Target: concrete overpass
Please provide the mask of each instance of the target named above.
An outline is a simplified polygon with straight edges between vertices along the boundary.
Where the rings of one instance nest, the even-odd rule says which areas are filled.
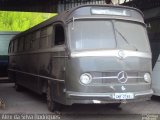
[[[0,0],[0,10],[9,11],[18,11],[35,12],[44,12],[51,13],[60,12],[67,9],[74,7],[78,5],[87,4],[109,4],[111,0]],[[128,0],[112,0],[113,5],[114,4],[118,4],[130,1]]]
[[[0,0],[0,10],[11,11],[19,11],[36,12],[44,12],[51,13],[60,12],[62,11],[78,5],[85,4],[105,4],[105,1],[109,1],[107,0]]]

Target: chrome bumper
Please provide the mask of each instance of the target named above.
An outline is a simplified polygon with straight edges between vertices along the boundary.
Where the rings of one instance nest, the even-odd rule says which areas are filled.
[[[127,102],[131,102],[142,101],[149,100],[153,94],[153,90],[148,90],[146,91],[136,92],[132,92],[134,95],[134,99],[124,100],[118,100],[114,99],[114,93],[86,93],[76,92],[66,91],[67,104],[82,103],[93,103],[94,100],[98,100],[102,102],[100,103],[120,103],[125,101]]]

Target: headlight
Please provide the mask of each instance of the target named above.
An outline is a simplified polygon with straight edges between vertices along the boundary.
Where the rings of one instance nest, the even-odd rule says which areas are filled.
[[[92,76],[90,74],[86,73],[85,73],[81,75],[80,80],[81,83],[86,85],[87,84],[91,83],[92,79]]]
[[[144,76],[144,80],[149,83],[151,83],[151,77],[149,73],[145,73]]]

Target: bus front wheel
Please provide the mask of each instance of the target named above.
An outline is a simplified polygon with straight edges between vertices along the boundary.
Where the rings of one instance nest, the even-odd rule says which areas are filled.
[[[61,110],[60,109],[60,104],[54,101],[52,95],[51,88],[51,84],[52,83],[48,82],[47,93],[47,103],[48,109],[52,112]]]

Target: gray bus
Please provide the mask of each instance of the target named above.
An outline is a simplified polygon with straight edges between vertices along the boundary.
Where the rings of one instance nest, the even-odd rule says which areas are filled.
[[[64,12],[18,35],[10,42],[9,51],[9,78],[14,80],[17,90],[23,86],[40,94],[45,93],[47,94],[47,102],[49,110],[53,111],[59,108],[60,105],[84,104],[90,104],[88,103],[99,104],[112,103],[118,106],[121,103],[128,102],[149,100],[153,92],[151,88],[151,73],[152,69],[151,60],[152,59],[150,47],[142,13],[138,10],[130,7],[106,5],[86,5],[80,6]]]

